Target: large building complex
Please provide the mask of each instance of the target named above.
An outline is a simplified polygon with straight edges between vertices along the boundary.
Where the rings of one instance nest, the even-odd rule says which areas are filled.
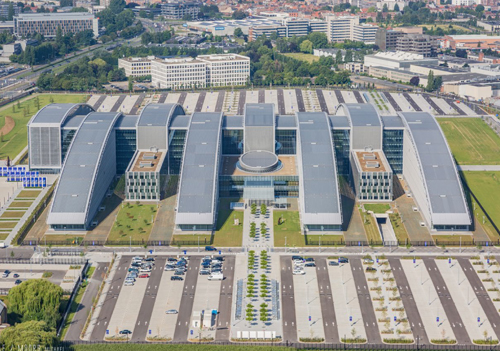
[[[195,87],[202,88],[207,87],[240,86],[246,85],[250,75],[250,61],[249,57],[236,54],[216,54],[212,55],[200,55],[195,58],[187,57],[165,58],[145,57],[147,58],[124,58],[118,60],[119,68],[124,68],[126,76],[140,76],[151,75],[153,85],[158,88],[165,89],[177,89]]]
[[[427,224],[433,231],[468,230],[471,225],[471,217],[454,161],[441,129],[433,116],[425,112],[399,112],[394,116],[380,116],[372,104],[340,103],[331,116],[324,112],[297,112],[293,115],[277,115],[274,104],[246,103],[243,107],[243,115],[227,116],[220,112],[195,112],[188,116],[179,104],[148,104],[138,116],[127,116],[120,113],[95,112],[87,104],[54,104],[43,107],[28,124],[30,169],[44,172],[61,173],[47,221],[53,230],[85,230],[92,226],[94,217],[115,176],[125,174],[127,200],[156,201],[161,198],[160,188],[167,175],[179,175],[175,228],[178,233],[213,232],[217,219],[217,205],[220,197],[241,198],[248,202],[283,206],[292,198],[298,199],[302,231],[324,233],[339,232],[348,226],[342,214],[342,198],[339,177],[350,179],[358,201],[383,202],[393,200],[393,174],[404,178]]]
[[[436,40],[432,37],[428,35],[418,34],[409,34],[402,36],[398,37],[396,41],[396,50],[398,51],[419,54],[425,57],[429,57],[434,56],[437,48],[437,44]]]
[[[33,34],[38,33],[48,38],[55,37],[57,33],[58,28],[61,28],[62,34],[75,33],[87,30],[91,30],[94,32],[94,36],[98,37],[98,20],[93,14],[87,13],[36,13],[24,14],[24,13],[14,17],[14,33],[18,38],[27,37]]]
[[[175,1],[173,2],[161,3],[161,15],[168,19],[181,19],[186,18],[188,15],[192,21],[198,19],[198,15],[202,4],[198,2],[179,2]]]
[[[326,32],[329,42],[342,42],[346,40],[361,41],[367,44],[374,44],[378,27],[374,25],[364,24],[360,24],[358,16],[326,16],[327,30]]]

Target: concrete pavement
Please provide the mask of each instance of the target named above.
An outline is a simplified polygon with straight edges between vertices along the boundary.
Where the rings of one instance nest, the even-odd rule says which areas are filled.
[[[295,297],[293,283],[292,267],[291,256],[280,256],[281,278],[281,282],[282,290],[281,288],[282,310],[283,332],[283,342],[294,342],[298,341],[297,334],[295,303]]]
[[[233,297],[233,287],[235,268],[235,256],[226,256],[223,265],[223,274],[225,278],[221,283],[219,306],[219,312],[215,339],[218,341],[230,341],[231,314]]]
[[[339,333],[337,327],[337,323],[332,294],[333,293],[328,272],[327,260],[324,258],[316,258],[316,270],[320,301],[323,320],[323,324],[325,339],[325,343],[340,343]]]

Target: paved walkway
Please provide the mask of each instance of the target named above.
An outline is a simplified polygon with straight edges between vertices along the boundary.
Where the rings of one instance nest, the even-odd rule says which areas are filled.
[[[500,171],[500,165],[457,165],[457,170],[460,171]]]
[[[175,222],[175,208],[177,200],[177,195],[174,195],[162,200],[158,209],[158,213],[150,235],[149,240],[154,241],[163,241],[168,244],[172,238]]]
[[[111,197],[105,199],[101,206],[105,207],[104,211],[99,212],[94,219],[99,223],[93,230],[88,232],[85,238],[88,242],[89,240],[96,241],[104,241],[106,240],[115,221],[117,215],[121,207],[122,200],[120,197],[113,193]]]

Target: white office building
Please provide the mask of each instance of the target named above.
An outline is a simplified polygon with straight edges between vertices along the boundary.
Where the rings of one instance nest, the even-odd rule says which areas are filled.
[[[151,75],[151,61],[156,58],[153,56],[147,56],[149,57],[144,57],[124,58],[118,59],[118,67],[124,69],[127,77],[129,76],[138,77],[142,76]]]
[[[359,24],[359,16],[327,16],[326,19],[327,25],[327,29],[326,31],[329,42],[342,42],[346,40],[361,41],[368,44],[372,44],[375,43],[375,38],[378,27],[367,24]]]

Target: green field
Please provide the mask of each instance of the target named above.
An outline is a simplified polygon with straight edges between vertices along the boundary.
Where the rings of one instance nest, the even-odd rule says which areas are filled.
[[[389,210],[391,208],[389,204],[365,204],[363,205],[365,209],[365,210],[375,212],[373,213],[378,213],[382,214]]]
[[[462,172],[468,186],[474,195],[476,196],[483,207],[497,227],[500,227],[500,203],[496,197],[500,197],[500,172],[487,172],[471,171],[469,172]],[[491,240],[498,240],[499,238],[498,234],[486,217],[483,222],[483,213],[479,207],[479,206],[473,204],[471,209],[474,213],[474,215],[482,225]]]
[[[0,218],[5,219],[10,218],[14,218],[18,219],[22,217],[24,215],[25,211],[5,211],[0,217]]]
[[[31,201],[14,201],[10,204],[9,208],[29,208],[33,202]]]
[[[301,233],[301,228],[299,215],[299,211],[274,211],[273,215],[274,229],[274,246],[281,247],[285,247],[285,237],[286,239],[286,247],[301,247],[305,246],[305,242],[304,237]],[[282,224],[278,224],[281,217],[284,221]]]
[[[282,55],[284,55],[298,60],[303,61],[310,63],[314,62],[319,60],[319,57],[311,54],[299,53],[286,53]]]
[[[148,240],[152,227],[151,223],[152,217],[156,217],[157,209],[155,204],[128,203],[127,201],[119,211],[117,217],[109,234],[107,240],[110,241],[129,241],[130,237],[132,241]]]
[[[244,215],[243,211],[235,211],[230,209],[230,202],[235,202],[239,199],[224,198],[219,199],[217,222],[217,228],[215,232],[213,245],[217,247],[241,247],[242,243],[243,229],[243,219]],[[234,225],[235,219],[239,220],[239,225]]]
[[[32,97],[22,102],[15,102],[7,105],[0,109],[0,127],[4,126],[6,116],[11,116],[15,123],[14,128],[8,133],[4,135],[0,141],[0,159],[6,159],[7,157],[14,158],[27,146],[27,124],[31,118],[38,110],[38,106],[41,108],[51,103],[52,100],[55,103],[69,103],[84,102],[88,99],[86,95],[54,94],[43,94],[38,96],[38,105],[37,105],[35,96]]]
[[[365,230],[366,235],[369,243],[372,242],[381,242],[381,236],[378,229],[375,218],[371,215],[367,213],[364,213],[360,208],[360,214],[363,221],[363,223]]]
[[[439,118],[438,120],[449,144],[452,152],[458,164],[465,165],[491,165],[500,164],[500,139],[496,134],[485,122],[478,118]]]
[[[40,194],[41,190],[22,190],[16,198],[16,200],[22,198],[29,198],[36,199],[36,197]]]
[[[73,345],[71,349],[75,351],[153,351],[225,351],[229,349],[232,351],[294,351],[294,348],[273,345],[265,346],[253,346],[233,344],[229,347],[226,345],[210,345],[193,343],[191,344],[178,344],[180,345],[172,344],[134,344],[120,343],[116,344],[102,343],[104,344],[82,345]]]

